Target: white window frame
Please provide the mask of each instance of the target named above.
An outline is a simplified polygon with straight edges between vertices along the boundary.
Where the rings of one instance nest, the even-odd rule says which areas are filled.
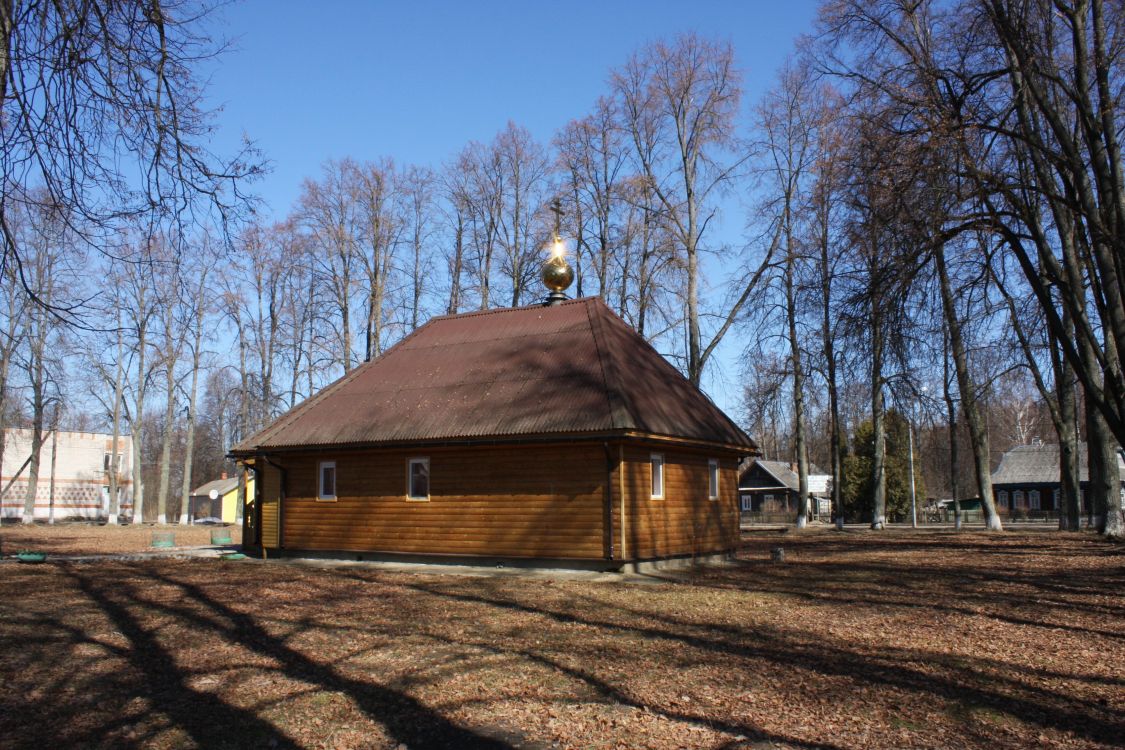
[[[1008,491],[1004,490],[1000,490],[997,492],[1000,507],[1007,509],[1010,508],[1009,503],[1009,495]]]
[[[318,501],[332,502],[337,500],[338,480],[338,474],[335,461],[322,461],[318,463],[317,473]],[[324,471],[327,467],[332,469],[333,485],[331,494],[326,494],[324,484]]]
[[[712,458],[708,460],[708,498],[713,501],[718,500],[720,495],[720,463],[718,459]]]
[[[665,486],[666,482],[664,453],[650,453],[650,471],[651,499],[661,499],[665,497]]]
[[[430,458],[425,456],[415,456],[407,459],[406,470],[406,500],[413,502],[429,502],[431,494],[430,495],[432,477],[430,471]],[[413,474],[413,465],[420,464],[425,465],[427,482],[427,494],[424,496],[414,494],[412,482]]]
[[[1022,490],[1014,490],[1012,494],[1012,509],[1025,509],[1024,503],[1026,502],[1026,493]]]
[[[1028,499],[1028,506],[1029,510],[1041,510],[1041,496],[1039,490],[1030,490],[1027,495]]]

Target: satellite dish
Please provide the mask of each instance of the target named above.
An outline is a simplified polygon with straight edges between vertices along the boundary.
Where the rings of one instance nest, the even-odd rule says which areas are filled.
[[[218,498],[219,494],[217,490],[216,489],[212,489],[209,493],[209,495],[210,499],[214,500]]]

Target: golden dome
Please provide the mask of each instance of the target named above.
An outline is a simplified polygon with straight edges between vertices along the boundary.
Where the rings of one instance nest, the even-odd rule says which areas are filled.
[[[563,256],[555,255],[544,263],[541,270],[541,279],[550,292],[561,292],[566,289],[574,282],[574,271]]]

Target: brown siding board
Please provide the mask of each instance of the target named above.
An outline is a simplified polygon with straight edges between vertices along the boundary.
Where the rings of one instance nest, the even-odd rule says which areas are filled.
[[[564,444],[541,446],[347,452],[285,457],[287,484],[282,522],[285,547],[293,549],[595,558],[603,557],[604,452],[601,446]],[[407,459],[429,456],[431,473],[430,501],[410,501],[405,498]],[[337,462],[337,500],[326,502],[316,500],[316,466],[323,459]]]
[[[566,444],[539,446],[442,447],[426,451],[378,450],[284,456],[286,483],[280,530],[283,544],[289,549],[597,559],[606,557],[610,541],[614,560],[629,559],[710,553],[735,547],[738,537],[736,456],[625,443],[624,464],[618,461],[618,444],[611,444],[609,467],[602,444]],[[431,460],[431,500],[411,502],[405,498],[407,458],[423,456]],[[338,498],[328,502],[316,500],[317,463],[322,460],[336,461]],[[649,455],[654,451],[665,455],[665,498],[650,498]],[[707,459],[720,458],[720,500],[707,499]],[[607,500],[610,504],[612,540],[605,530]],[[622,479],[625,493],[625,522],[621,519]],[[275,491],[267,477],[262,490]]]
[[[728,454],[702,453],[659,447],[632,446],[626,453],[626,490],[630,497],[627,504],[630,557],[641,559],[673,555],[702,554],[731,549],[737,544],[738,532],[736,457]],[[652,498],[649,469],[651,453],[663,453],[665,464],[665,490],[663,498]],[[720,459],[720,497],[715,500],[708,499],[708,461],[711,457]]]
[[[267,463],[262,469],[261,510],[261,541],[263,547],[275,548],[279,546],[279,533],[280,529],[279,518],[279,502],[281,485],[280,471]]]

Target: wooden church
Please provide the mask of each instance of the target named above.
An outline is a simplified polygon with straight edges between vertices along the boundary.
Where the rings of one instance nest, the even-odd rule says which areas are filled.
[[[546,304],[444,316],[433,319],[376,359],[359,366],[231,450],[256,475],[255,492],[245,517],[244,544],[262,554],[324,553],[366,559],[406,556],[468,558],[491,563],[520,558],[585,564],[610,569],[659,558],[708,556],[732,551],[739,541],[738,468],[740,458],[758,453],[750,438],[598,298],[565,299],[573,273],[560,254],[544,265],[543,277],[551,291]]]

